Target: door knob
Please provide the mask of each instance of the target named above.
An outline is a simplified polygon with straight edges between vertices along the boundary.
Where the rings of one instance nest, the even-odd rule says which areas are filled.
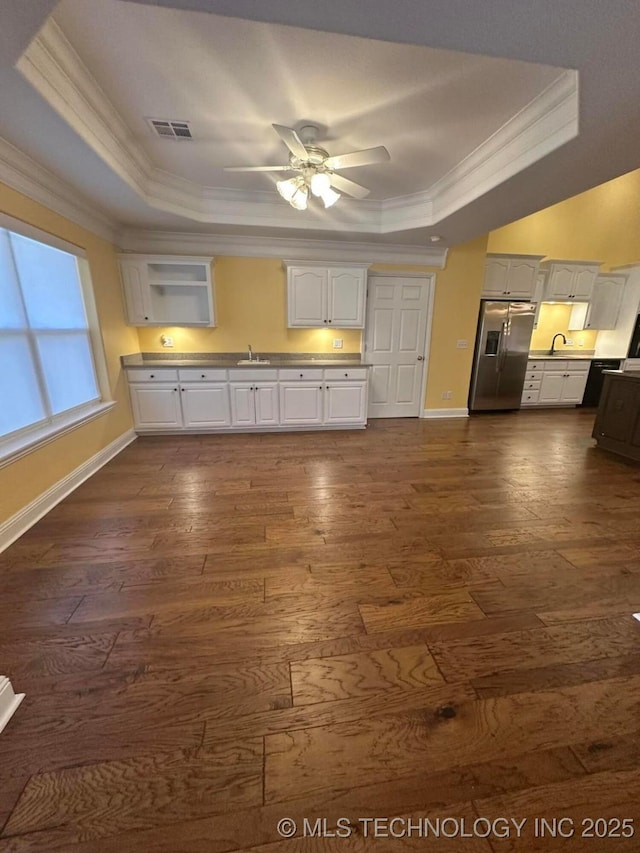
[[[422,356],[418,356],[417,359],[419,361],[423,361],[424,359],[424,357]]]

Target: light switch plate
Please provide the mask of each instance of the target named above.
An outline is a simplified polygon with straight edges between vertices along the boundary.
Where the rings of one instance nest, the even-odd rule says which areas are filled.
[[[166,335],[162,335],[161,338],[161,343],[163,347],[170,348],[174,346],[174,344],[173,337]]]
[[[469,344],[468,345],[468,340],[464,339],[459,339],[456,344],[456,348],[463,349],[464,349],[468,348]]]
[[[333,341],[333,348],[335,349],[339,349],[343,348],[343,339],[334,338]]]

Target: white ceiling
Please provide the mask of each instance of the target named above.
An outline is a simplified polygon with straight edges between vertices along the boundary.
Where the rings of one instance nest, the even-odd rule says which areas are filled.
[[[62,0],[53,13],[60,32],[44,30],[20,62],[21,74],[11,67],[0,68],[0,135],[65,181],[119,223],[137,228],[385,242],[419,245],[438,232],[449,246],[639,166],[638,152],[640,69],[635,59],[640,27],[637,2],[615,0],[616,11],[596,0],[537,0],[515,5],[511,0],[484,0],[480,18],[477,1],[369,0],[365,17],[359,0],[252,2],[248,0]],[[391,152],[391,162],[344,173],[373,191],[365,203],[343,199],[330,211],[293,212],[273,191],[274,175],[224,173],[223,165],[285,163],[287,151],[270,127],[272,122],[295,126],[311,121],[321,126],[323,146],[334,154],[382,144]],[[30,4],[3,0],[3,38],[16,57],[54,4],[43,0]],[[580,134],[561,122],[548,131],[555,106],[549,88],[570,79],[565,68],[577,68],[580,75]],[[189,119],[196,139],[188,143],[154,139],[143,117]],[[532,102],[546,106],[521,134],[507,140],[504,127],[518,129]],[[68,76],[52,85],[46,62],[53,58]],[[81,61],[78,65],[64,46],[66,38]],[[42,45],[65,50],[48,56]]]

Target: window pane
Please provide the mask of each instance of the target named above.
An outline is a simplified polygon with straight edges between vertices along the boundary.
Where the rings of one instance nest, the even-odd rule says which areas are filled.
[[[53,413],[56,414],[99,397],[94,370],[89,340],[86,333],[72,333],[68,334],[39,334],[37,338],[39,351]]]
[[[0,436],[45,419],[45,412],[26,335],[10,334],[0,336],[0,362],[3,366],[0,374]]]
[[[0,229],[0,329],[10,329],[25,328],[26,323],[15,269],[8,232],[4,229]]]
[[[87,322],[77,268],[77,262],[74,256],[60,250],[11,232],[11,241],[28,316],[32,328],[49,329],[83,329],[87,327]]]

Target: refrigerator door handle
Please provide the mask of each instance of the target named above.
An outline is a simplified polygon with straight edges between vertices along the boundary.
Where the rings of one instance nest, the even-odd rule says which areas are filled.
[[[496,372],[500,372],[503,368],[507,357],[507,338],[509,331],[509,321],[503,321],[501,330],[498,351],[498,356],[496,360]]]

